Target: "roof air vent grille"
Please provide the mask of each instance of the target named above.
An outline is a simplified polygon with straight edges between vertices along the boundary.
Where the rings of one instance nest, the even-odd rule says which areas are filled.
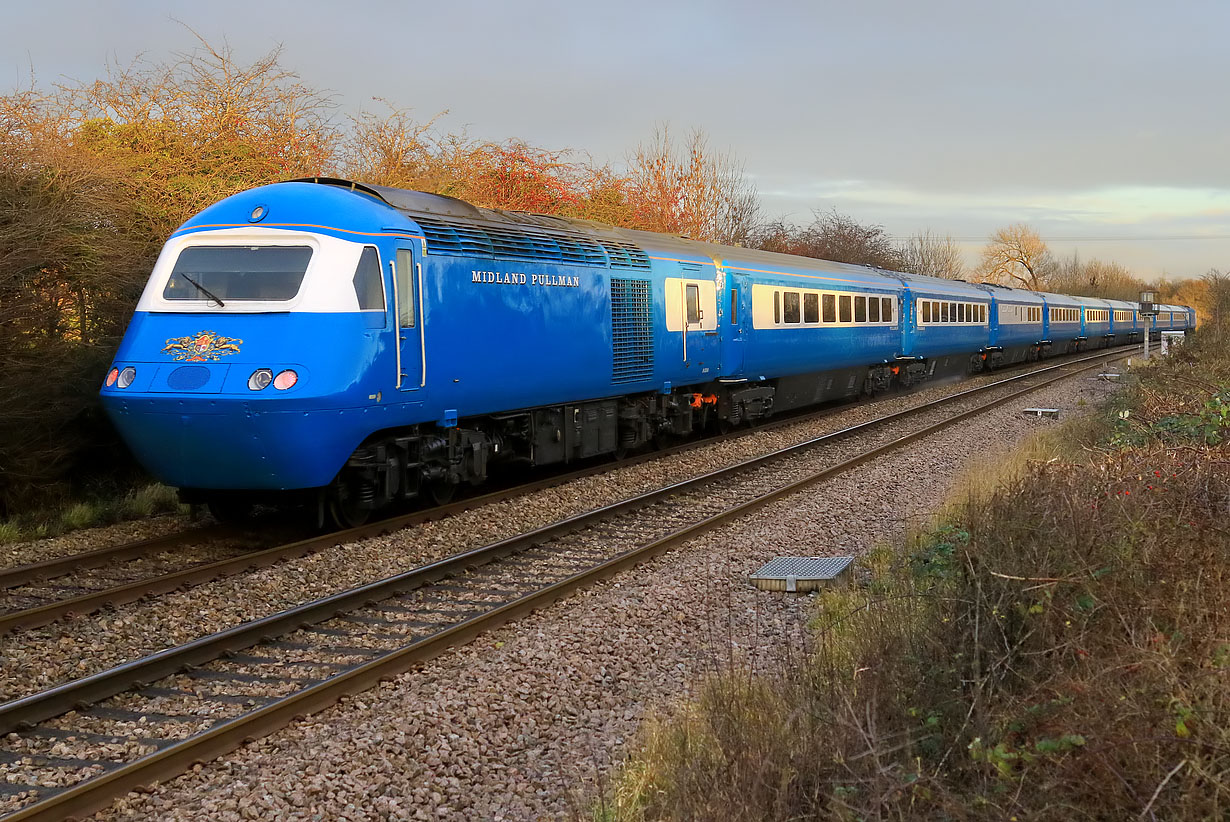
[[[578,233],[527,230],[519,227],[482,226],[435,219],[416,215],[414,219],[424,231],[428,253],[467,256],[487,256],[516,260],[553,262],[577,265],[649,268],[649,258],[642,249],[630,243],[610,240],[597,240]]]

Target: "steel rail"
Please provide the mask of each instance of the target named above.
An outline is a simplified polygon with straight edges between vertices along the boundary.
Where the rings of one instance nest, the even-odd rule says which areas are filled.
[[[0,634],[40,627],[64,617],[83,614],[136,601],[148,596],[163,594],[273,565],[343,543],[387,534],[407,527],[520,496],[581,478],[700,448],[712,444],[835,413],[841,409],[828,409],[773,421],[742,432],[706,438],[613,463],[602,464],[465,499],[422,511],[393,517],[345,530],[333,532],[192,567],[155,577],[150,577],[26,609],[0,614]],[[97,556],[107,559],[117,559],[156,549],[160,542],[175,539],[171,535],[0,572],[0,586],[7,575],[16,580],[38,580],[40,568],[67,568],[71,572],[73,559]],[[1118,349],[1107,349],[1099,353],[1034,370],[963,391],[916,407],[924,409],[1058,368],[1115,353]],[[908,409],[882,419],[889,420],[912,411]]]
[[[511,620],[545,606],[594,581],[610,576],[756,509],[1027,394],[1100,365],[1096,363],[1074,369],[961,412],[784,485],[597,564],[591,568],[403,646],[266,705],[56,793],[5,818],[14,822],[62,819],[95,811],[128,791],[173,776],[333,704],[347,694],[355,694]],[[660,499],[833,439],[835,434],[868,429],[874,420],[695,478],[461,554],[196,641],[47,692],[0,705],[0,734],[58,715],[73,707],[119,693],[138,682],[147,682],[250,645],[288,629],[325,620],[348,608],[359,607],[490,561],[586,525],[603,512],[606,516]],[[885,417],[890,420],[944,403],[939,401]],[[1072,368],[1073,362],[1055,368]]]
[[[145,597],[181,589],[272,565],[346,542],[387,534],[417,524],[443,518],[619,468],[624,468],[802,421],[837,412],[834,408],[780,419],[751,429],[705,438],[640,455],[514,485],[413,513],[384,519],[346,530],[331,532],[154,577],[149,577],[18,611],[0,613],[0,634],[44,626],[66,616],[79,615],[140,600]],[[0,588],[12,588],[121,560],[166,550],[182,545],[186,538],[206,538],[234,536],[240,533],[229,526],[222,525],[123,544],[22,566],[0,569]]]
[[[81,679],[0,704],[0,736],[26,725],[62,714],[82,703],[89,704],[122,692],[139,683],[146,683],[216,658],[224,652],[238,651],[266,637],[281,635],[330,618],[351,609],[434,582],[442,578],[557,537],[604,519],[784,458],[951,402],[957,397],[989,389],[1031,374],[1003,381],[805,440],[787,447],[542,526],[531,531],[459,553],[425,565],[224,630]],[[978,408],[989,408],[1054,381],[1054,379],[1015,393]],[[948,419],[956,421],[969,416],[968,412]]]
[[[25,565],[0,568],[0,589],[12,588],[55,578],[74,571],[98,567],[112,561],[131,559],[147,554],[163,552],[177,547],[186,540],[211,539],[238,536],[238,530],[225,526],[211,526],[110,546],[72,555],[50,559]]]
[[[772,502],[1001,405],[1017,397],[1092,368],[1097,364],[1073,370],[962,412],[785,485],[619,555],[579,573],[383,655],[281,699],[71,787],[5,818],[14,821],[59,819],[96,810],[133,788],[177,775],[194,764],[204,762],[331,705],[347,694],[355,694],[524,614],[546,606],[577,589],[642,562],[670,548]],[[461,570],[511,552],[507,548],[528,538],[528,534],[464,553],[411,572],[327,599],[326,613],[345,599],[356,605],[377,601],[400,580],[406,590],[414,575],[421,574],[418,584],[450,575],[447,569]],[[571,531],[593,517],[583,514],[533,532],[540,542],[566,523]],[[657,498],[667,491],[675,494],[684,486],[695,486],[699,477],[638,498]],[[768,455],[739,464],[745,468],[766,463]],[[813,444],[831,439],[831,434],[808,441]],[[626,509],[627,501],[602,510]],[[705,477],[733,473],[723,468]],[[800,446],[792,446],[782,451],[795,453]],[[0,707],[1,713],[17,702]]]

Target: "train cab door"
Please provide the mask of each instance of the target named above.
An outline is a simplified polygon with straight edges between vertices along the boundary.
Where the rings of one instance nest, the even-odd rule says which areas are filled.
[[[720,353],[717,326],[718,317],[715,281],[712,277],[702,279],[699,267],[683,266],[681,276],[665,279],[667,331],[679,335],[681,356],[685,377],[690,382],[715,378],[720,370]]]
[[[741,375],[744,365],[746,338],[744,331],[745,320],[750,317],[750,303],[744,302],[750,299],[751,289],[747,276],[736,272],[727,272],[725,279],[726,290],[725,299],[726,315],[724,319],[725,328],[721,329],[719,336],[722,341],[721,363],[724,374],[736,376]]]
[[[421,284],[421,267],[416,261],[411,247],[397,246],[389,263],[397,322],[398,343],[396,350],[396,388],[402,391],[418,391],[425,386],[425,364]]]

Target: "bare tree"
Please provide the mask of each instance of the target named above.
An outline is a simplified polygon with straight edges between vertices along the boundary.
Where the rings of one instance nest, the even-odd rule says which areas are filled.
[[[436,187],[424,185],[424,179],[431,176],[430,168],[437,164],[433,160],[439,153],[438,140],[433,137],[433,125],[444,112],[424,122],[416,121],[408,109],[397,107],[380,100],[389,107],[388,115],[381,117],[366,110],[350,117],[350,134],[342,150],[341,165],[346,176],[352,179],[374,184],[434,191]]]
[[[995,231],[982,253],[982,259],[975,273],[982,281],[1013,285],[1032,290],[1044,290],[1048,279],[1055,271],[1055,262],[1046,244],[1035,230],[1024,224],[1015,224]]]
[[[909,237],[899,251],[902,270],[916,274],[949,279],[961,279],[965,275],[963,258],[960,248],[950,235],[940,236],[927,230]]]
[[[780,219],[763,226],[757,232],[754,245],[764,250],[889,269],[899,269],[902,264],[900,256],[882,226],[861,224],[849,216],[833,211],[826,213],[814,212],[812,224],[801,228],[790,226]]]
[[[716,152],[709,147],[707,135],[699,129],[692,131],[683,147],[675,146],[667,126],[657,129],[652,141],[636,148],[629,162],[627,197],[634,227],[683,235],[694,239],[729,244],[745,244],[755,229],[759,208],[755,187],[745,175],[743,166],[729,153]]]
[[[1205,286],[1206,294],[1204,306],[1208,316],[1198,319],[1220,338],[1230,330],[1230,274],[1225,273],[1213,267],[1201,279]]]
[[[1046,288],[1052,291],[1084,296],[1112,299],[1135,300],[1146,285],[1144,281],[1134,276],[1126,266],[1115,262],[1093,259],[1083,262],[1075,255],[1056,264],[1047,279]]]

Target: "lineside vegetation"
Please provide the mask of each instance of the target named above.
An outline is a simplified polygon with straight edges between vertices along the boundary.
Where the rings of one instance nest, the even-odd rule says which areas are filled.
[[[538,147],[520,140],[486,141],[442,129],[441,116],[419,118],[395,101],[375,100],[375,109],[341,117],[336,99],[304,84],[276,50],[248,64],[229,51],[200,40],[194,49],[163,61],[144,58],[95,80],[21,89],[0,98],[0,347],[6,355],[0,374],[0,520],[72,504],[100,487],[124,490],[146,481],[119,444],[97,402],[97,389],[164,239],[189,216],[225,196],[262,184],[318,174],[453,195],[484,207],[556,214],[716,241],[950,277],[966,276],[952,238],[925,231],[896,248],[883,228],[830,210],[803,228],[763,218],[755,188],[736,156],[713,148],[703,130],[679,136],[661,125],[617,167],[594,162],[585,152]],[[1035,234],[1039,281],[1065,276],[1063,291],[1096,296],[1141,285],[1121,268],[1095,263],[1056,266]],[[1159,300],[1195,305],[1204,317],[1209,286],[1203,280],[1160,285]],[[1219,311],[1230,311],[1230,279],[1217,274],[1222,293]]]
[[[649,724],[598,815],[619,820],[955,819],[1223,819],[1230,815],[1230,526],[1230,346],[1220,334],[1200,333],[1172,356],[1148,365],[1105,413],[1030,444],[1032,458],[986,487],[967,486],[964,497],[903,549],[885,547],[871,556],[869,584],[829,591],[819,598],[807,663],[768,677],[732,671],[703,683],[698,697]]]

